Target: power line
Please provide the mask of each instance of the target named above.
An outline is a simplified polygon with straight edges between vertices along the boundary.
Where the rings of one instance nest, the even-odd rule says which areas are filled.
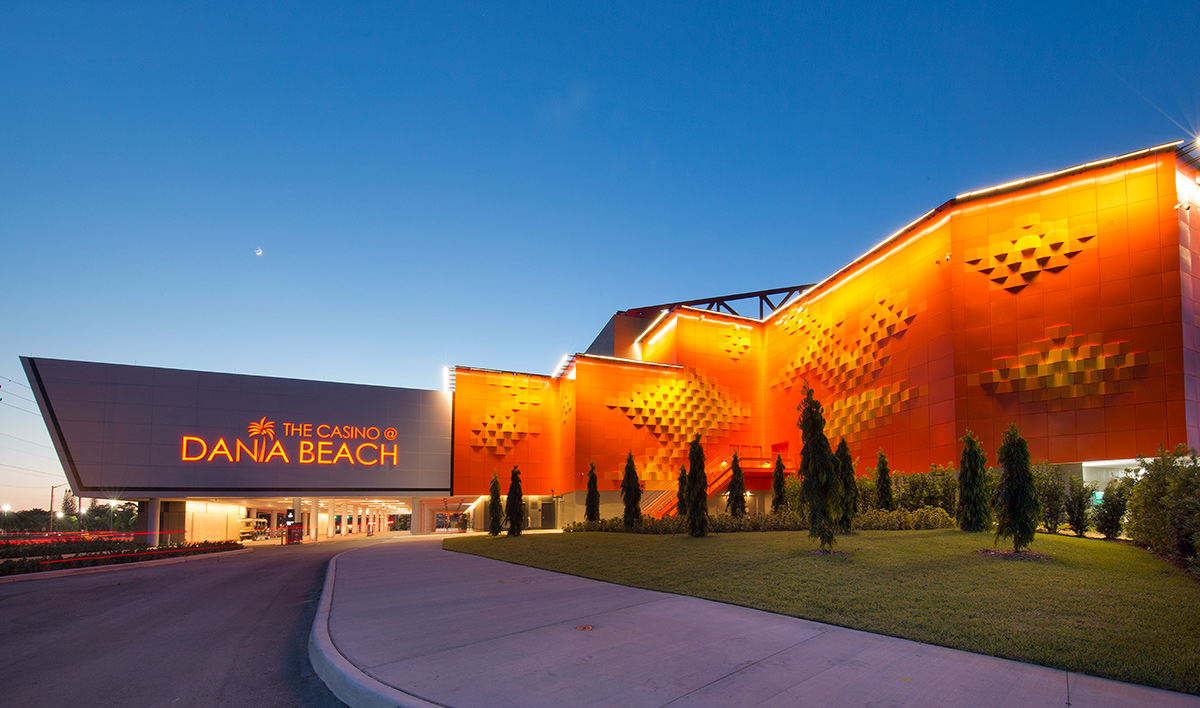
[[[53,460],[56,459],[43,453],[33,452],[12,447],[5,445],[0,445],[0,449],[10,450],[27,455],[36,456],[45,459]]]
[[[58,477],[58,474],[49,473],[41,470],[13,465],[5,463],[0,463],[0,467],[5,467],[23,471],[33,473],[54,477]]]
[[[13,408],[36,416],[40,416],[40,414],[38,413],[0,400],[0,405],[5,405]]]
[[[14,396],[20,399],[37,404],[34,400],[9,391],[5,393],[8,395]]]
[[[23,442],[47,449],[53,449],[52,447],[47,445],[1,432],[0,431],[0,436],[11,438]]]
[[[31,387],[24,383],[4,376],[0,376],[0,379],[11,382],[23,387],[32,391]]]

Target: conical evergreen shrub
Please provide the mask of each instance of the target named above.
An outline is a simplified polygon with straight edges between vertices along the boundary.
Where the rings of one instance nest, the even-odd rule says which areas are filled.
[[[589,522],[595,522],[600,520],[600,496],[598,490],[598,483],[594,463],[591,463],[587,477],[587,491],[585,499],[585,520]]]
[[[801,484],[801,498],[807,509],[810,526],[809,537],[819,539],[822,551],[832,549],[837,521],[841,514],[842,492],[840,479],[835,468],[833,453],[824,431],[825,421],[821,404],[815,400],[811,387],[806,383],[804,387],[804,399],[800,406],[801,415],[798,422],[801,432],[802,445],[800,470]]]
[[[631,450],[627,456],[621,486],[621,494],[624,505],[623,523],[626,530],[632,530],[641,520],[641,513],[640,504],[642,491]]]
[[[786,507],[786,495],[785,470],[781,455],[777,453],[777,458],[775,464],[772,477],[772,513],[779,513]]]
[[[858,500],[858,490],[855,477],[854,463],[845,439],[841,438],[834,454],[835,467],[840,481],[842,496],[840,505],[841,509],[836,522],[837,530],[842,533],[850,533],[853,529],[853,519],[857,512]]]
[[[1014,551],[1018,552],[1032,544],[1040,513],[1040,504],[1033,479],[1030,456],[1027,444],[1014,424],[1010,424],[1002,439],[1002,443],[997,453],[997,460],[1001,467],[1001,473],[992,501],[997,522],[996,543],[1002,538],[1013,538]]]
[[[695,537],[706,537],[709,526],[709,520],[707,510],[707,478],[705,468],[705,457],[698,433],[690,444],[689,451],[687,522],[689,535]]]
[[[498,478],[498,474],[495,470],[489,488],[490,495],[488,509],[489,534],[493,536],[497,536],[501,533],[503,526],[503,510],[501,502],[500,485]]]
[[[514,464],[510,479],[510,484],[505,502],[505,515],[509,525],[507,533],[510,536],[519,536],[524,529],[525,524],[524,503],[519,468]]]
[[[740,518],[746,515],[746,501],[745,496],[746,492],[744,476],[740,466],[738,454],[735,450],[731,463],[731,476],[726,490],[727,496],[727,512],[734,518]]]
[[[992,520],[987,485],[987,468],[986,454],[977,436],[969,428],[961,440],[965,444],[961,456],[958,481],[957,520],[960,530],[967,532],[977,532],[990,530]]]
[[[686,467],[681,464],[677,481],[677,496],[676,517],[681,518],[686,517],[688,500],[688,475]]]
[[[893,510],[895,506],[892,481],[887,457],[881,449],[877,454],[876,477],[876,508],[883,510]]]

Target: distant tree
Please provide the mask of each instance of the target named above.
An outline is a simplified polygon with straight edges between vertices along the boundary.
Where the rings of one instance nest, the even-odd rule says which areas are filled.
[[[895,508],[891,475],[886,456],[881,449],[877,454],[876,477],[876,509],[891,510]]]
[[[858,508],[858,488],[855,477],[854,462],[847,444],[843,436],[840,440],[834,455],[835,470],[839,478],[842,495],[839,514],[836,521],[837,530],[842,533],[850,533],[853,528],[853,520]]]
[[[85,531],[107,531],[109,527],[109,507],[106,505],[101,505],[96,498],[92,498],[83,519]]]
[[[744,475],[740,467],[738,454],[735,450],[731,463],[731,476],[726,490],[727,496],[727,511],[733,518],[739,518],[746,515],[746,501],[745,496],[746,492]]]
[[[70,489],[66,489],[61,503],[60,509],[65,516],[73,516],[77,514],[78,510],[78,504],[77,499],[74,494]]]
[[[1064,505],[1068,525],[1077,536],[1084,536],[1086,532],[1092,525],[1092,510],[1096,488],[1095,483],[1085,483],[1081,477],[1071,476],[1068,481],[1066,496]]]
[[[1011,424],[1004,434],[996,457],[1002,468],[996,491],[992,501],[997,521],[996,542],[1002,537],[1013,539],[1014,551],[1018,552],[1032,544],[1041,508],[1034,484],[1028,447],[1015,424]]]
[[[686,467],[681,464],[677,481],[677,496],[676,517],[681,518],[685,517],[687,512],[688,486],[688,475]]]
[[[500,484],[498,478],[498,472],[494,471],[490,486],[490,496],[488,508],[489,535],[497,536],[501,533],[503,526],[503,513],[501,501]]]
[[[524,502],[519,469],[515,464],[511,473],[510,484],[505,502],[505,516],[508,523],[507,536],[519,536],[524,529]]]
[[[631,450],[627,455],[621,487],[621,494],[624,505],[624,512],[623,521],[625,530],[632,530],[641,520],[640,502],[642,491]]]
[[[992,520],[989,499],[986,454],[977,436],[969,428],[961,439],[964,445],[960,461],[958,480],[957,520],[960,530],[967,532],[977,532],[990,530]]]
[[[689,535],[695,537],[706,537],[709,526],[709,519],[707,509],[707,478],[705,468],[705,456],[698,433],[690,443],[689,450],[688,493],[687,506],[687,524]]]
[[[591,463],[587,478],[587,491],[585,501],[585,520],[589,522],[595,522],[600,520],[600,496],[598,491],[597,480],[594,463]]]
[[[777,453],[777,457],[772,476],[772,513],[777,513],[784,509],[786,504],[785,495],[785,470],[781,455]]]
[[[1096,529],[1107,538],[1112,539],[1120,536],[1129,498],[1136,482],[1136,478],[1129,476],[1112,479],[1106,486],[1101,504],[1096,516]]]
[[[1063,517],[1065,500],[1064,477],[1061,467],[1057,465],[1051,465],[1048,460],[1035,466],[1033,473],[1035,481],[1035,485],[1041,506],[1041,523],[1049,533],[1056,533]]]
[[[819,539],[822,551],[832,549],[837,520],[840,516],[842,499],[841,481],[835,469],[834,456],[824,430],[825,423],[822,406],[814,397],[811,387],[806,383],[804,387],[804,399],[799,407],[801,412],[798,424],[801,431],[802,445],[800,471],[802,500],[807,509],[810,526],[809,537]]]

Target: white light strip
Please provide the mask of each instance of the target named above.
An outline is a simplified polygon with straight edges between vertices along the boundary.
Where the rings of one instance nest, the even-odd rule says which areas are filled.
[[[713,316],[714,318],[731,318],[745,321],[750,323],[759,324],[762,320],[750,317],[724,312],[717,310],[710,310],[702,309],[690,306],[681,306],[679,310],[698,313],[700,319],[704,319],[708,316]],[[721,322],[724,324],[731,324],[737,326],[742,326],[737,323],[729,322]],[[691,318],[696,319],[693,315]]]
[[[1126,154],[1094,161],[1049,173],[1025,178],[999,185],[985,188],[957,195],[955,199],[964,199],[991,192],[1003,190],[1042,180],[1048,179],[1075,171],[1081,171],[1109,164],[1122,160],[1130,159],[1171,147],[1176,147],[1185,141],[1179,140]]]
[[[890,249],[864,265],[862,269],[853,274],[857,275],[863,273],[885,261],[893,254],[909,245],[915,240],[922,238],[931,232],[943,227],[950,220],[950,214],[946,214],[939,220],[915,232],[908,238],[896,244]],[[819,292],[806,302],[810,304],[835,291],[850,280],[849,276],[840,282],[834,285],[824,292]]]
[[[642,332],[633,342],[634,345],[638,345],[642,339],[644,337],[652,330],[665,318],[669,311],[668,309],[663,309],[658,316],[647,329]]]
[[[600,359],[613,362],[619,364],[643,367],[648,366],[673,369],[683,369],[684,367],[680,365],[675,365],[631,359],[621,358],[603,355],[593,354],[579,354],[576,358],[589,359]]]

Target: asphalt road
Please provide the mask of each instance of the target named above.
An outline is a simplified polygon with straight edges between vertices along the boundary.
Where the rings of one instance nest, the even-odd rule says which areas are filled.
[[[375,537],[284,547],[260,547],[245,553],[201,558],[173,564],[125,568],[95,573],[0,583],[0,704],[7,706],[235,706],[342,707],[313,672],[307,656],[307,642],[329,559],[337,553],[381,541]]]

